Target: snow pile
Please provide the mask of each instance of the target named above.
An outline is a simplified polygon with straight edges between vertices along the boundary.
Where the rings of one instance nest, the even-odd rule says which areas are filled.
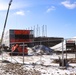
[[[28,51],[28,55],[34,55],[34,50],[33,52],[32,48],[27,47]]]
[[[62,42],[50,48],[56,51],[62,51],[62,47],[65,52],[66,48],[66,43],[64,39],[64,42]]]
[[[32,48],[34,52],[38,55],[48,54],[52,54],[53,50],[48,47],[47,47],[43,45],[37,45]]]

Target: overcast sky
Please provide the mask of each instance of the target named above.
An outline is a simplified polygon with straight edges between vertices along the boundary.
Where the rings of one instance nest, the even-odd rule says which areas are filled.
[[[8,18],[7,23],[6,29],[5,29],[6,31],[10,29],[34,29],[34,26],[36,29],[37,25],[41,28],[39,29],[40,31],[40,35],[42,35],[42,27],[43,25],[47,25],[47,36],[54,37],[61,37],[68,38],[75,37],[76,35],[76,0],[13,0],[12,5],[11,3],[11,7],[10,9]],[[1,35],[3,28],[4,23],[7,10],[8,6],[10,0],[0,0],[0,35]]]

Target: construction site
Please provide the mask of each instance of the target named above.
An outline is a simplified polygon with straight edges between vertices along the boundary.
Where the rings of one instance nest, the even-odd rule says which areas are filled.
[[[48,37],[47,34],[47,27],[45,26],[42,27],[42,36],[39,35],[39,31],[40,32],[37,28],[37,32],[35,28],[33,29],[9,29],[6,33],[5,30],[7,21],[10,7],[12,2],[12,0],[10,0],[6,16],[4,25],[2,34],[0,44],[0,75],[76,75],[76,38],[70,38],[66,39],[62,37]],[[46,33],[45,31],[46,29]],[[38,29],[38,26],[37,27]]]

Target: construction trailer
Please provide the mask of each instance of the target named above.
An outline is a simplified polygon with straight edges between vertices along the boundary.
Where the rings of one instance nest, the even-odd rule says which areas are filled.
[[[33,30],[19,30],[19,29],[11,29],[9,30],[4,34],[3,42],[2,43],[5,46],[5,48],[11,48],[13,45],[18,44],[20,46],[20,51],[19,52],[22,52],[23,51],[23,47],[24,47],[24,51],[27,52],[26,46],[30,47],[29,46],[32,46],[33,44],[32,44],[32,41],[33,41]],[[23,46],[24,45],[24,46]],[[14,51],[14,50],[13,51]]]

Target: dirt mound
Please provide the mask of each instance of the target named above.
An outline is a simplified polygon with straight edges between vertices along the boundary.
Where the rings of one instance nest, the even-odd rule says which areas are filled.
[[[4,66],[2,66],[2,70],[3,70],[5,71],[1,74],[4,75],[40,75],[42,74],[38,71],[34,69],[27,70],[26,68],[22,68],[24,67],[20,64],[15,64],[9,63],[11,64],[8,64]]]

